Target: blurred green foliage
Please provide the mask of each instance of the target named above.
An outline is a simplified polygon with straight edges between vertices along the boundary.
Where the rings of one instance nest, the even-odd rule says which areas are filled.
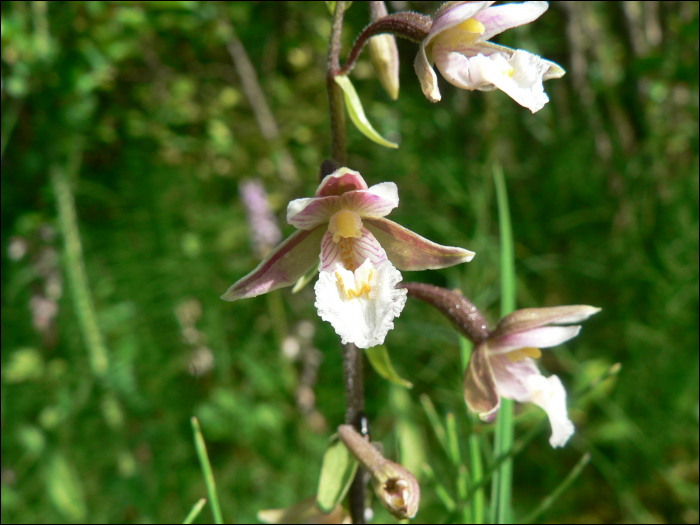
[[[200,418],[226,519],[249,523],[260,509],[286,506],[314,494],[328,437],[344,417],[340,347],[332,328],[316,316],[311,285],[295,296],[286,291],[231,304],[218,299],[228,286],[257,264],[237,186],[244,177],[262,179],[281,223],[287,201],[314,192],[320,162],[330,154],[324,64],[331,19],[324,3],[92,2],[4,2],[2,8],[2,522],[179,522],[206,491],[189,427],[191,415]],[[391,218],[438,242],[466,247],[478,253],[468,266],[404,277],[459,288],[495,321],[498,313],[498,230],[492,175],[494,162],[505,168],[513,218],[520,307],[583,303],[604,308],[571,344],[542,358],[543,367],[560,375],[570,391],[570,412],[579,432],[566,449],[552,451],[543,429],[515,459],[514,514],[523,517],[562,481],[585,451],[592,452],[592,464],[541,519],[571,522],[698,522],[698,4],[693,2],[555,3],[537,23],[502,34],[497,42],[538,53],[565,66],[566,78],[545,84],[552,102],[534,116],[501,93],[464,92],[442,83],[443,101],[433,106],[423,96],[412,69],[416,45],[400,40],[402,94],[396,103],[387,99],[364,56],[351,76],[371,122],[384,137],[401,143],[398,151],[381,148],[349,128],[350,165],[372,183],[396,181],[402,202]],[[417,522],[449,522],[445,494],[457,495],[457,472],[421,405],[421,393],[430,396],[440,419],[453,412],[464,458],[471,424],[462,401],[458,337],[431,308],[410,301],[386,341],[397,374],[415,384],[408,392],[366,369],[366,390],[374,438],[423,478],[423,498]],[[237,37],[249,56],[277,125],[261,117],[228,48]],[[369,18],[365,4],[355,1],[349,11],[343,40],[345,51]],[[538,408],[519,407],[516,441],[542,420]],[[105,373],[90,359],[102,343],[108,353]],[[590,389],[591,383],[619,361],[621,372]],[[432,15],[436,3],[395,2]],[[490,426],[476,426],[486,448]],[[375,504],[378,521],[392,519]],[[206,508],[197,521],[212,519]]]

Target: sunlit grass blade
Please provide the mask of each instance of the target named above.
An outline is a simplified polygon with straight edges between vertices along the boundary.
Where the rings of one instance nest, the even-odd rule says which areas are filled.
[[[424,463],[422,467],[425,474],[429,481],[433,483],[435,487],[435,492],[437,496],[441,501],[445,507],[448,513],[452,513],[456,508],[456,503],[443,484],[438,481],[433,470],[428,463]]]
[[[58,165],[51,166],[51,180],[57,203],[59,224],[64,240],[64,259],[66,272],[71,289],[77,319],[88,351],[90,366],[94,375],[102,379],[106,375],[109,363],[107,350],[98,324],[91,292],[88,282],[84,259],[83,249],[78,226],[78,220],[73,193],[69,181],[79,172],[82,158],[82,140],[77,138],[67,169]]]
[[[202,498],[197,501],[191,510],[183,521],[183,525],[191,524],[196,518],[199,514],[206,503],[207,502],[206,498]]]
[[[223,524],[223,520],[216,491],[216,485],[208,456],[205,443],[197,417],[192,417],[191,421],[194,433],[195,442],[195,446],[206,485],[209,498],[211,505],[215,523],[218,524]]]
[[[591,453],[585,453],[562,482],[548,496],[543,499],[541,503],[520,521],[522,523],[531,523],[543,513],[550,508],[553,504],[569,487],[579,476],[590,461],[591,457]]]
[[[501,317],[515,311],[516,293],[513,240],[506,185],[503,170],[499,165],[495,165],[493,170],[498,206],[501,259],[500,269],[501,281]],[[511,523],[512,470],[512,457],[503,461],[493,479],[492,491],[493,499],[491,503],[493,523]],[[500,457],[512,449],[513,441],[513,400],[502,399],[500,409],[497,417],[494,450],[496,457]]]
[[[437,439],[440,444],[448,455],[449,457],[449,448],[445,429],[441,422],[436,410],[431,400],[427,394],[421,394],[420,399],[421,403]]]

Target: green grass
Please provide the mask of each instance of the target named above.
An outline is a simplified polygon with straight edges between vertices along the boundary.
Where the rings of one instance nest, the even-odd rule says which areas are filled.
[[[325,5],[294,3],[14,3],[3,4],[1,236],[2,424],[2,522],[182,522],[202,496],[212,503],[192,438],[191,417],[200,421],[223,518],[238,522],[255,521],[258,510],[285,507],[314,494],[328,438],[344,417],[341,350],[332,328],[316,316],[312,286],[231,304],[218,296],[257,264],[237,186],[245,177],[262,179],[285,235],[293,230],[284,224],[286,202],[315,192],[320,162],[330,154],[324,69],[330,16]],[[351,77],[369,120],[381,135],[400,144],[399,150],[383,149],[348,127],[349,165],[370,183],[396,181],[401,201],[389,218],[436,242],[468,248],[478,253],[471,263],[446,270],[408,274],[404,278],[460,289],[482,310],[493,327],[503,307],[499,218],[492,166],[502,166],[512,224],[515,302],[519,308],[587,303],[603,308],[571,343],[542,357],[541,367],[562,377],[577,432],[565,449],[551,450],[541,409],[515,405],[513,415],[512,518],[548,522],[698,522],[698,4],[648,4],[586,3],[554,4],[537,22],[499,35],[497,43],[530,50],[563,65],[566,77],[544,83],[551,102],[534,116],[501,93],[463,92],[440,80],[443,101],[433,105],[423,96],[411,66],[418,46],[400,39],[401,91],[398,102],[387,99],[364,57]],[[374,440],[382,441],[388,456],[410,463],[423,488],[417,522],[487,522],[494,499],[486,489],[508,446],[492,447],[495,427],[468,418],[461,385],[466,350],[449,324],[428,306],[410,300],[385,341],[396,373],[414,385],[399,396],[394,386],[365,366],[367,406]],[[282,137],[264,139],[226,48],[225,20],[231,23],[249,55]],[[355,1],[347,13],[344,51],[368,20],[366,5]],[[279,177],[290,155],[299,180]],[[392,519],[375,503],[376,521]],[[408,5],[428,13],[438,6]],[[193,521],[210,520],[205,508]]]

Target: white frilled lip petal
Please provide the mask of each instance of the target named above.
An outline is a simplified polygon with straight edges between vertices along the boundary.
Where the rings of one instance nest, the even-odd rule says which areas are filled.
[[[334,195],[340,195],[345,192],[357,190],[366,190],[368,186],[359,172],[345,168],[339,168],[338,170],[326,176],[316,190],[315,197],[322,197]]]
[[[544,377],[541,373],[532,359],[528,358],[512,363],[504,356],[495,355],[490,358],[491,363],[499,395],[505,398],[514,400],[521,403],[531,402],[541,407],[547,413],[552,430],[550,444],[554,447],[563,446],[574,432],[574,426],[568,417],[566,403],[566,392],[561,382],[557,376]]]
[[[254,270],[231,286],[221,298],[228,301],[235,301],[240,299],[254,297],[282,287],[290,286],[317,264],[319,244],[324,234],[325,229],[321,227],[308,231],[301,230],[294,233],[273,250]]]
[[[494,36],[508,29],[530,23],[540,17],[548,8],[548,3],[544,1],[532,1],[521,3],[511,3],[488,8],[481,10],[473,15],[473,18],[481,23],[485,26],[485,30],[480,39],[484,41],[488,40]]]
[[[562,327],[557,326],[541,327],[514,333],[493,339],[489,339],[489,349],[492,354],[501,354],[523,348],[533,347],[536,348],[547,348],[556,346],[575,337],[579,333],[581,326],[575,325]]]
[[[387,261],[374,268],[368,259],[353,273],[339,266],[332,272],[322,271],[315,286],[316,296],[315,305],[321,318],[330,323],[341,338],[343,344],[354,343],[360,348],[369,348],[383,343],[388,331],[394,327],[393,319],[399,316],[406,302],[407,289],[396,289],[396,285],[402,278],[400,272]],[[338,275],[340,275],[346,289],[353,287],[356,278],[360,279],[369,276],[370,291],[357,297],[348,298],[339,285]]]
[[[464,262],[468,262],[474,257],[475,253],[462,248],[443,246],[426,239],[419,235],[388,219],[380,218],[376,219],[367,219],[363,221],[364,226],[371,232],[386,252],[388,259],[401,271],[414,271],[447,268]]]
[[[320,271],[333,271],[339,262],[344,268],[356,268],[363,264],[366,259],[369,259],[372,265],[377,266],[387,260],[386,253],[378,241],[364,226],[360,231],[362,235],[360,238],[350,238],[341,240],[342,245],[333,241],[333,235],[330,231],[326,231],[321,242],[320,260],[321,262]],[[350,247],[349,252],[343,249]]]
[[[564,446],[574,432],[574,426],[568,417],[566,402],[566,392],[559,378],[555,375],[546,378],[541,375],[527,377],[527,383],[532,395],[530,401],[544,409],[547,414],[552,430],[552,434],[549,441],[552,447],[556,448]]]
[[[517,49],[510,58],[506,58],[503,54],[495,53],[487,57],[481,53],[469,59],[470,75],[474,82],[477,77],[485,83],[493,84],[519,104],[529,109],[534,113],[542,109],[549,100],[544,90],[543,77],[549,68],[549,64],[536,55]],[[512,77],[507,71],[512,68]]]
[[[307,230],[314,228],[329,221],[333,214],[341,210],[348,210],[356,213],[362,218],[378,218],[389,214],[391,210],[398,206],[398,190],[395,184],[391,182],[386,182],[372,187],[366,190],[360,190],[350,191],[338,196],[331,196],[297,199],[290,202],[287,209],[287,222],[298,229]]]
[[[474,90],[486,84],[479,74],[475,80],[470,73],[470,59],[462,53],[445,48],[438,44],[436,44],[433,51],[436,66],[444,78],[451,84],[462,89]]]

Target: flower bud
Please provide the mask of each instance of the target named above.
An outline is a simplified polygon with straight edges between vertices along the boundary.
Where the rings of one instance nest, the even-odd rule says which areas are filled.
[[[420,498],[420,488],[416,479],[406,468],[383,457],[380,451],[350,425],[341,425],[338,429],[338,434],[353,455],[371,475],[372,486],[379,500],[392,515],[398,519],[405,519],[414,517],[418,509]]]
[[[399,56],[395,36],[388,34],[383,34],[372,37],[369,41],[369,54],[376,73],[383,87],[393,101],[398,99],[399,89]],[[387,11],[383,1],[374,1],[370,2],[371,14],[371,19],[373,22],[387,15]]]
[[[413,518],[417,512],[420,499],[420,488],[416,479],[407,469],[393,462],[387,460],[372,473],[372,484],[377,497],[389,512],[397,519]]]

